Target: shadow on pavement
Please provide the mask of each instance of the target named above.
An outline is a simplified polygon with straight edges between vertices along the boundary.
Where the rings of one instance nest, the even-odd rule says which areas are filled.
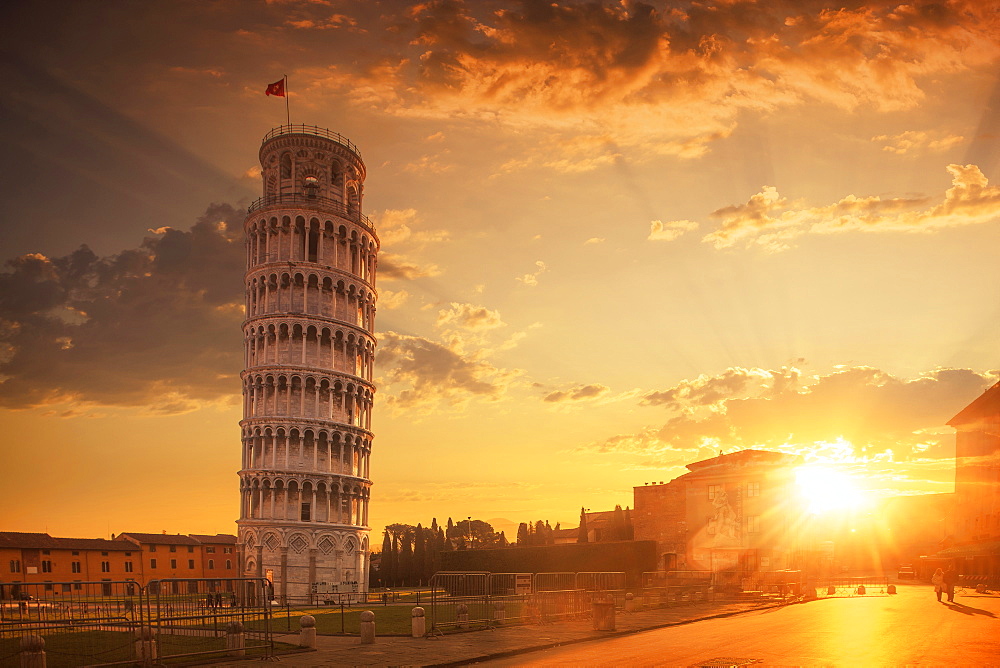
[[[956,602],[946,602],[945,604],[951,609],[958,612],[969,615],[975,615],[977,614],[986,616],[996,618],[996,614],[990,611],[972,607]]]

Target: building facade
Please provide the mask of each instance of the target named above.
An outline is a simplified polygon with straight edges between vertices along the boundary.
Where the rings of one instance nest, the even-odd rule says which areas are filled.
[[[244,575],[270,578],[278,600],[307,600],[317,584],[327,593],[367,590],[369,466],[372,441],[371,414],[375,389],[372,381],[374,360],[375,276],[379,241],[371,221],[361,211],[366,168],[356,147],[343,136],[314,126],[282,126],[265,135],[259,154],[264,195],[250,206],[245,223],[247,270],[246,274],[245,369],[243,373],[244,415],[242,430],[241,508],[238,533]]]
[[[45,591],[56,594],[80,591],[83,582],[118,581],[133,580],[144,586],[150,581],[172,578],[233,578],[241,575],[236,553],[236,535],[176,535],[136,533],[122,533],[110,540],[102,539],[53,537],[46,533],[0,532],[0,583],[42,583]],[[0,599],[10,595],[10,591],[0,591]]]
[[[948,521],[955,544],[938,553],[938,557],[944,558],[955,564],[961,574],[972,576],[989,577],[994,586],[1000,585],[1000,382],[988,389],[947,423],[956,429],[956,450],[955,509]]]
[[[633,519],[636,540],[652,540],[657,542],[658,568],[665,570],[739,570],[748,572],[786,569],[790,567],[799,548],[803,508],[795,492],[794,468],[803,461],[797,456],[757,450],[743,450],[686,465],[689,472],[669,482],[635,487]]]

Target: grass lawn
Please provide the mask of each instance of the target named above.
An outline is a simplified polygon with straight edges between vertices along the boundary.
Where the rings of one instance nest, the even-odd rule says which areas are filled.
[[[342,618],[340,608],[306,608],[294,609],[287,612],[279,608],[274,608],[271,623],[272,631],[279,633],[294,633],[300,630],[300,618],[304,615],[312,615],[316,620],[317,633],[324,635],[360,635],[360,613],[365,610],[370,610],[375,614],[376,635],[410,635],[412,627],[412,604],[382,606],[378,605],[345,609]],[[457,621],[455,604],[438,605],[436,623],[450,625]],[[468,606],[470,620],[480,620],[492,615],[492,605],[487,609],[482,603],[470,602]],[[517,618],[521,613],[521,602],[507,602],[505,607],[506,619],[505,624],[523,623]],[[431,607],[429,601],[424,606],[428,630],[431,624]],[[247,623],[248,628],[263,628],[263,620]],[[482,622],[471,621],[470,626],[483,626]]]
[[[50,668],[61,668],[131,660],[134,656],[134,634],[126,632],[104,631],[82,631],[45,634],[46,665]],[[191,657],[174,659],[168,658],[173,655],[201,652],[225,648],[225,638],[160,634],[160,652],[165,664],[189,661]],[[0,638],[0,666],[18,666],[19,637]],[[249,657],[262,656],[264,648],[259,646],[248,646],[246,652]],[[275,651],[290,649],[298,645],[275,642]],[[248,639],[248,645],[252,645],[253,641]]]

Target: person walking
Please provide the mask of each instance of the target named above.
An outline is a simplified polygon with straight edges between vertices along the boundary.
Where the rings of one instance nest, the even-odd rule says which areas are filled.
[[[933,574],[931,578],[931,582],[934,587],[936,597],[938,602],[941,602],[942,598],[942,594],[944,587],[944,573],[943,571],[939,566]]]
[[[944,587],[947,594],[947,598],[948,602],[954,602],[955,586],[958,581],[958,575],[953,565],[949,565],[943,576]]]

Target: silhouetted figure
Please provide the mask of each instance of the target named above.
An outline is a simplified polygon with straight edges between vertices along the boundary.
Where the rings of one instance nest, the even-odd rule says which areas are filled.
[[[948,602],[954,602],[955,586],[958,581],[958,575],[954,568],[954,565],[949,565],[943,576],[943,580],[946,593],[947,591]]]
[[[936,597],[938,602],[941,602],[942,598],[942,593],[944,589],[944,573],[943,571],[939,566],[933,574],[931,578],[931,582],[934,587]]]

